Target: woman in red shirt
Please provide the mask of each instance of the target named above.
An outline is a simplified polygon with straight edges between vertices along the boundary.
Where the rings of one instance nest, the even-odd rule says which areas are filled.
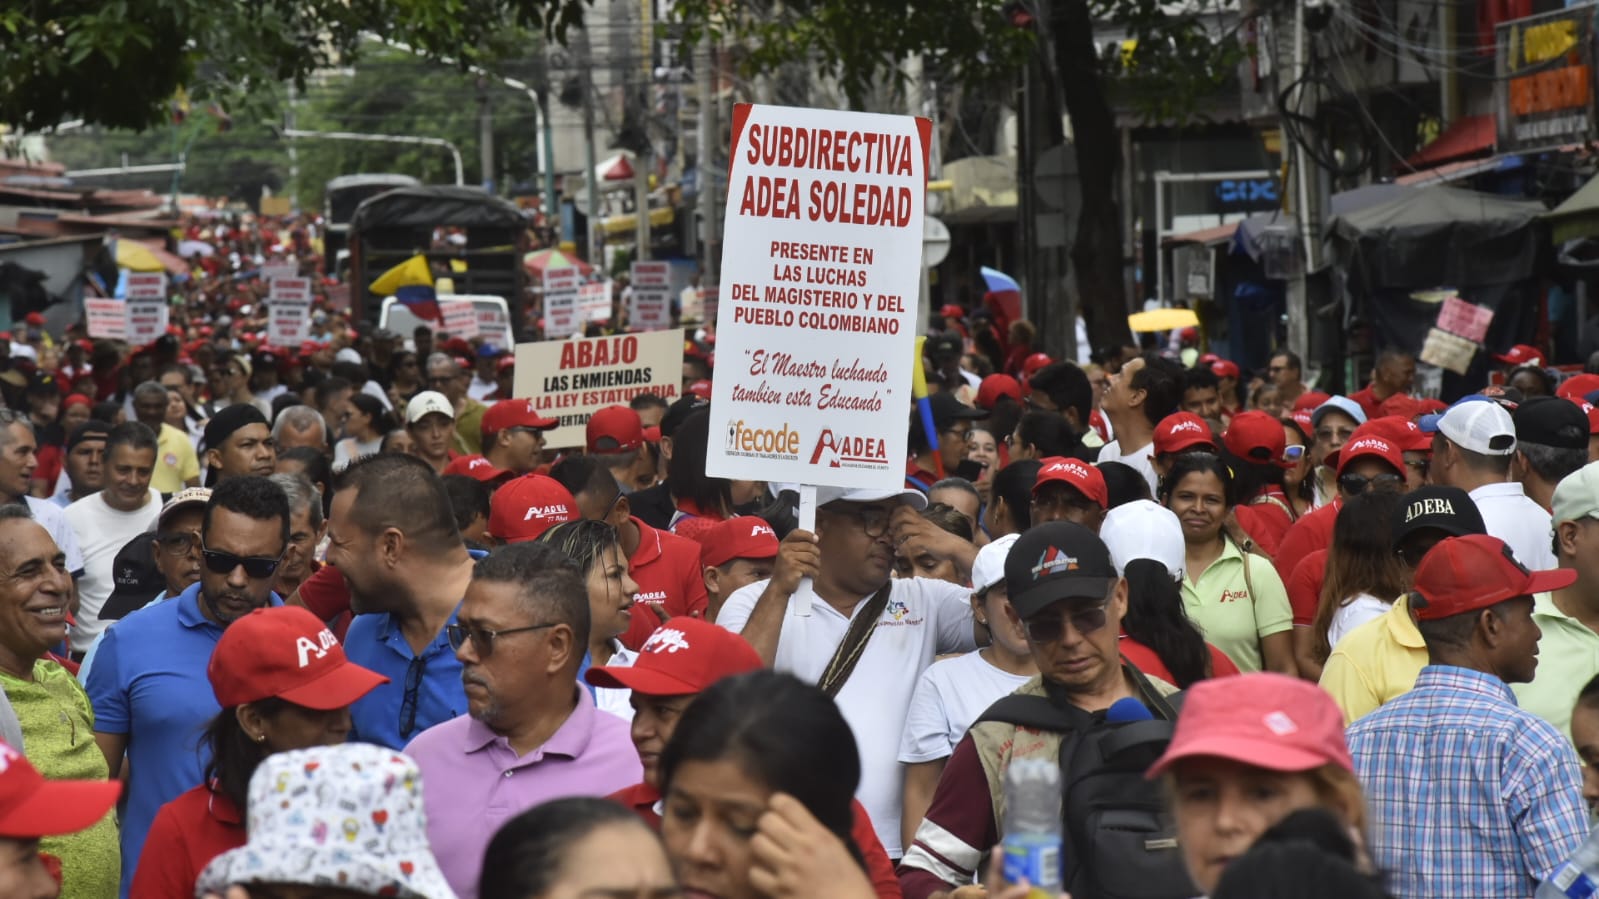
[[[350,729],[349,705],[389,679],[350,662],[326,625],[305,608],[286,606],[255,610],[229,626],[213,652],[207,673],[222,710],[209,726],[204,739],[211,755],[206,782],[161,807],[152,824],[130,888],[130,899],[191,899],[198,876],[215,856],[247,843],[243,812],[250,779],[263,759],[274,753],[344,743]]]

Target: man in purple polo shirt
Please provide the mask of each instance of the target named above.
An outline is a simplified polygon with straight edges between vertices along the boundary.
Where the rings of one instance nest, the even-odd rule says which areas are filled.
[[[477,562],[455,621],[445,630],[461,664],[468,714],[432,727],[415,738],[405,749],[422,770],[429,839],[446,877],[460,899],[477,899],[481,860],[489,840],[504,822],[540,802],[571,796],[605,796],[641,781],[643,769],[631,742],[628,722],[596,709],[590,694],[576,682],[587,644],[591,617],[582,573],[562,554],[543,543],[519,543],[503,547]]]

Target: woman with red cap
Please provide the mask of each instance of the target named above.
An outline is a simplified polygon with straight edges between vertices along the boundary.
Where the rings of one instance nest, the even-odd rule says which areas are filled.
[[[1343,734],[1343,714],[1329,695],[1306,681],[1273,673],[1256,673],[1198,683],[1187,691],[1170,745],[1146,776],[1166,776],[1181,847],[1190,873],[1200,894],[1212,894],[1230,862],[1243,855],[1262,834],[1293,811],[1318,806],[1334,813],[1360,846],[1365,819],[1363,796]]]
[[[314,614],[298,606],[259,608],[230,625],[214,649],[207,672],[221,710],[208,727],[201,746],[210,754],[206,782],[161,807],[152,824],[130,888],[129,899],[190,899],[197,879],[212,858],[247,843],[243,816],[251,777],[263,760],[276,753],[344,743],[351,728],[349,705],[389,679],[349,661],[334,635]]]

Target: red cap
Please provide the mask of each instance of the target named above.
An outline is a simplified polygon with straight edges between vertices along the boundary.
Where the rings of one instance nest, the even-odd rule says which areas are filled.
[[[523,427],[541,430],[555,429],[559,424],[558,420],[544,417],[536,411],[534,401],[530,399],[507,399],[494,403],[483,415],[481,421],[481,430],[484,435],[494,435],[506,429],[514,427]]]
[[[1320,391],[1307,391],[1298,398],[1293,405],[1291,411],[1309,410],[1313,411],[1332,397],[1328,394]]]
[[[1358,428],[1351,436],[1351,440],[1370,434],[1380,436],[1394,443],[1403,452],[1430,452],[1432,445],[1432,435],[1424,431],[1413,421],[1407,418],[1395,416],[1383,416],[1369,420]]]
[[[64,410],[75,405],[80,405],[92,407],[94,402],[87,396],[80,393],[73,393],[65,397],[62,402],[61,408]]]
[[[1402,450],[1391,440],[1372,432],[1361,435],[1352,435],[1349,441],[1343,445],[1336,455],[1336,461],[1327,464],[1335,464],[1337,473],[1342,476],[1346,467],[1356,459],[1368,457],[1377,458],[1391,465],[1396,473],[1404,475],[1406,471]]]
[[[1184,412],[1178,412],[1167,416],[1156,426],[1153,436],[1153,444],[1156,454],[1174,454],[1201,445],[1214,448],[1216,444],[1215,438],[1206,422],[1195,414]]]
[[[575,500],[567,489],[554,479],[544,475],[530,474],[507,481],[492,497],[488,533],[508,544],[535,540],[550,528],[580,518]]]
[[[1589,422],[1590,432],[1590,436],[1599,435],[1599,409],[1590,404],[1585,401],[1578,400],[1574,400],[1587,416]]]
[[[1523,344],[1517,344],[1504,354],[1495,354],[1494,358],[1499,362],[1515,366],[1542,365],[1544,354],[1535,347]]]
[[[765,520],[752,516],[738,516],[715,524],[700,539],[702,564],[709,567],[717,567],[737,558],[764,559],[775,558],[779,549],[779,542],[773,530]]]
[[[1286,438],[1281,421],[1262,411],[1250,410],[1233,416],[1223,436],[1224,443],[1229,452],[1240,459],[1250,462],[1291,467],[1283,458],[1286,450]]]
[[[26,314],[24,320],[27,325],[38,327],[42,327],[45,322],[43,315],[36,311]]]
[[[515,362],[515,358],[514,354],[506,354],[499,359],[496,364],[496,372],[502,372],[514,368]]]
[[[1200,355],[1195,362],[1195,366],[1211,366],[1222,359],[1218,354],[1212,352],[1208,352]]]
[[[600,688],[629,689],[647,696],[680,696],[700,693],[722,678],[760,670],[765,665],[753,648],[739,635],[703,619],[680,617],[665,622],[647,638],[630,667],[602,666],[589,668],[584,676],[587,683]]]
[[[1023,379],[1029,378],[1040,369],[1053,363],[1053,359],[1043,352],[1035,352],[1024,359],[1022,367]]]
[[[1309,439],[1314,439],[1315,430],[1313,420],[1313,411],[1309,409],[1293,410],[1289,417]]]
[[[1436,398],[1423,398],[1418,403],[1416,413],[1417,416],[1426,415],[1443,412],[1449,408],[1448,404]]]
[[[1181,714],[1166,752],[1149,768],[1146,777],[1154,779],[1180,760],[1197,757],[1220,758],[1271,771],[1305,772],[1331,764],[1353,773],[1353,762],[1344,737],[1343,713],[1329,694],[1312,682],[1277,673],[1257,672],[1196,683],[1186,691]]]
[[[349,661],[333,632],[314,614],[298,605],[256,609],[229,625],[214,648],[208,667],[208,676],[219,705],[227,708],[275,697],[314,710],[343,709],[390,679]]]
[[[710,380],[703,379],[695,381],[688,385],[685,391],[687,393],[708,401],[712,398],[712,383]]]
[[[966,314],[964,309],[957,304],[950,303],[943,306],[940,311],[940,316],[946,318],[964,318]]]
[[[1599,390],[1599,374],[1581,373],[1568,378],[1560,383],[1556,391],[1557,396],[1569,399],[1586,399],[1587,395]]]
[[[1239,366],[1232,361],[1223,359],[1210,364],[1211,371],[1218,378],[1231,378],[1236,380],[1242,375]]]
[[[446,475],[464,475],[484,483],[488,483],[500,478],[511,475],[511,471],[497,467],[484,456],[479,454],[456,457],[450,461],[441,474]]]
[[[104,818],[115,804],[121,789],[120,780],[48,780],[18,751],[0,742],[0,836],[13,839],[28,840],[46,836],[66,835],[86,829]]]
[[[1031,491],[1035,492],[1048,483],[1064,483],[1076,489],[1087,498],[1097,503],[1103,508],[1108,509],[1109,503],[1108,490],[1102,474],[1095,466],[1074,458],[1064,457],[1051,457],[1043,459]]]
[[[1415,572],[1411,607],[1419,620],[1434,620],[1479,610],[1512,598],[1565,588],[1575,582],[1578,573],[1573,569],[1560,569],[1532,572],[1518,562],[1507,545],[1497,538],[1479,534],[1445,539],[1428,551]]]
[[[626,406],[614,405],[602,408],[591,415],[586,426],[586,446],[589,453],[606,453],[625,452],[637,449],[645,442],[640,418],[636,410]]]
[[[975,406],[990,411],[1001,396],[1008,396],[1015,400],[1020,401],[1022,394],[1021,384],[1013,377],[1002,373],[994,373],[982,379],[975,400]]]

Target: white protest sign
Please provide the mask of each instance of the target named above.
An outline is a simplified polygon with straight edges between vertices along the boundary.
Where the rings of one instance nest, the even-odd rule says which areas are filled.
[[[127,332],[126,303],[113,299],[99,299],[85,298],[84,303],[88,336],[92,338],[121,339],[125,337]]]
[[[609,405],[627,405],[636,395],[654,393],[670,403],[678,399],[681,383],[683,339],[675,330],[642,334],[578,339],[557,339],[516,345],[513,395],[520,398],[531,397],[539,414],[559,420],[559,428],[544,435],[549,447],[584,446],[587,421],[594,412]]]
[[[697,303],[701,311],[701,323],[715,325],[719,312],[719,288],[714,285],[697,289]]]
[[[578,292],[578,305],[580,318],[583,323],[607,320],[611,317],[612,283],[608,280],[597,282],[587,282],[580,285]]]
[[[544,333],[546,337],[557,338],[569,336],[579,330],[578,292],[582,274],[575,268],[545,270],[543,277],[543,287]]]
[[[441,312],[440,330],[453,337],[470,339],[479,335],[479,320],[475,306],[471,300],[454,300],[441,298],[437,301]]]
[[[126,333],[125,338],[132,346],[141,346],[148,345],[164,335],[168,326],[169,310],[164,300],[152,301],[130,299],[126,304]]]
[[[630,328],[635,331],[647,331],[668,328],[671,323],[671,310],[670,263],[656,261],[644,262],[631,263],[631,291],[627,313]]]
[[[720,477],[831,486],[891,489],[903,483],[921,258],[930,121],[921,118],[740,104],[734,112],[720,299],[728,306],[717,325],[718,372],[714,380],[707,473]]]
[[[310,279],[280,276],[270,280],[268,302],[268,342],[275,346],[292,346],[309,339],[311,327],[312,286]]]
[[[145,300],[164,301],[167,296],[167,279],[164,273],[156,272],[130,273],[126,276],[125,287],[125,297],[129,302]]]
[[[260,277],[269,283],[281,278],[296,278],[299,274],[299,267],[297,263],[291,262],[267,263],[260,267]]]

